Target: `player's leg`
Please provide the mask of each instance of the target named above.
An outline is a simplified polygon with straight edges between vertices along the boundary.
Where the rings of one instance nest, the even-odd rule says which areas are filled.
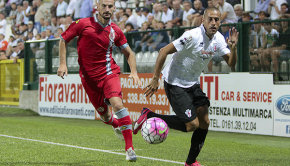
[[[195,111],[197,115],[197,118],[199,122],[199,127],[193,132],[191,140],[191,145],[186,163],[188,165],[195,163],[195,165],[199,165],[199,163],[197,163],[196,159],[200,152],[205,140],[207,134],[210,121],[209,122],[208,113],[208,108],[210,104],[210,103],[206,95],[202,90],[198,84],[197,86],[193,86],[191,90],[193,97],[193,105],[194,105],[196,109]],[[189,124],[188,122],[187,125]]]
[[[117,74],[116,76],[111,76],[107,79],[104,82],[103,86],[104,94],[106,99],[109,99],[109,102],[113,109],[117,118],[118,124],[121,131],[123,135],[125,141],[126,159],[130,161],[136,161],[136,155],[134,151],[133,143],[132,138],[132,122],[128,111],[124,106],[122,101],[121,88],[120,80]]]
[[[164,81],[164,85],[166,94],[169,101],[176,115],[165,115],[157,114],[153,112],[147,108],[144,108],[141,113],[141,115],[136,122],[134,126],[134,131],[132,133],[137,134],[139,130],[140,130],[142,125],[147,118],[156,117],[163,119],[167,124],[170,128],[185,132],[189,131],[193,131],[194,129],[198,127],[198,120],[196,116],[195,112],[192,111],[194,108],[192,101],[192,98],[190,94],[187,89],[172,85],[169,84]],[[186,126],[186,122],[190,122],[188,126]]]
[[[191,145],[188,156],[186,162],[187,165],[190,165],[196,162],[196,159],[200,152],[204,144],[208,130],[209,125],[208,110],[208,105],[204,105],[197,108],[197,118],[199,121],[199,128],[198,128],[193,132],[191,140]]]

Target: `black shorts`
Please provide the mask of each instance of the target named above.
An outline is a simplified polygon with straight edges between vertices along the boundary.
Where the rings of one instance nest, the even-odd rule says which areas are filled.
[[[167,97],[173,109],[173,110],[176,114],[182,121],[186,123],[191,121],[195,119],[197,115],[196,113],[196,109],[200,106],[206,105],[210,106],[210,102],[207,97],[205,93],[201,89],[199,84],[196,84],[191,87],[187,88],[184,88],[169,84],[165,81],[164,82],[164,86]]]

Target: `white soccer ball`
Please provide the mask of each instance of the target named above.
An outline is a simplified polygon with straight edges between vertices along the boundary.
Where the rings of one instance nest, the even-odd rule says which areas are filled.
[[[153,144],[157,144],[163,142],[167,137],[169,130],[169,129],[165,121],[159,118],[154,117],[154,118],[147,119],[143,124],[141,130],[141,134],[144,139],[147,143]]]

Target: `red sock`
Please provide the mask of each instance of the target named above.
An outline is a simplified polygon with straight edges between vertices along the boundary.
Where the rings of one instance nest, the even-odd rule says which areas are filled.
[[[120,119],[118,119],[119,125],[121,130],[124,137],[125,143],[125,150],[129,149],[131,146],[134,151],[132,137],[132,123],[129,115],[127,116],[126,116]]]
[[[119,126],[119,123],[117,119],[113,117],[113,116],[111,113],[111,117],[109,121],[103,123],[110,125],[111,125],[115,128]]]

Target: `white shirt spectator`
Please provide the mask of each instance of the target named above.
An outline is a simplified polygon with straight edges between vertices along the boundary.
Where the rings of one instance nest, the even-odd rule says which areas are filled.
[[[279,19],[280,16],[279,13],[278,14],[275,8],[275,6],[270,6],[269,4],[269,7],[271,7],[270,19],[273,20]],[[275,5],[279,8],[277,9],[281,10],[281,4],[283,3],[287,3],[286,0],[273,0],[277,2],[276,3]]]
[[[58,4],[56,13],[57,17],[64,16],[66,15],[66,12],[68,4],[64,1],[63,1],[59,3]]]
[[[74,19],[79,19],[80,17],[80,10],[82,2],[83,1],[77,0],[76,1],[74,15]]]
[[[185,11],[184,9],[183,15],[183,19],[181,20],[185,21],[188,21],[187,16],[194,13],[195,11],[192,7],[189,11]]]
[[[133,13],[131,16],[130,15],[128,19],[125,23],[125,24],[130,23],[134,26],[134,29],[137,29],[138,27],[137,22],[137,18]]]
[[[206,34],[203,25],[185,32],[181,37],[172,42],[177,51],[172,57],[169,63],[165,67],[162,71],[163,77],[166,82],[172,85],[176,85],[181,87],[186,88],[190,87],[197,83],[200,75],[202,71],[206,68],[209,62],[213,56],[223,56],[231,52],[227,47],[224,37],[220,32],[216,32],[216,33],[210,41]]]
[[[76,8],[76,6],[78,2],[77,1],[79,0],[70,0],[70,1],[67,8],[66,13],[66,15],[71,15],[75,12]]]
[[[164,12],[162,12],[162,17],[161,21],[165,23],[167,23],[167,22],[172,20],[173,16],[173,10],[168,9],[166,13]]]
[[[24,16],[23,21],[26,25],[27,23],[28,25],[29,17],[25,15],[28,14],[30,11],[31,7],[29,5],[25,11],[23,9],[22,14]]]
[[[6,19],[2,19],[4,20],[0,20],[0,33],[4,33],[5,35],[6,29],[6,23],[7,25]]]
[[[142,27],[142,25],[146,20],[145,16],[142,14],[140,15],[136,15],[137,22],[137,26],[140,27]]]
[[[236,18],[237,18],[232,5],[226,2],[225,1],[223,6],[220,6],[219,4],[219,9],[222,15],[224,12],[227,12],[227,16],[224,20],[225,22],[230,23],[235,23],[237,22]]]

